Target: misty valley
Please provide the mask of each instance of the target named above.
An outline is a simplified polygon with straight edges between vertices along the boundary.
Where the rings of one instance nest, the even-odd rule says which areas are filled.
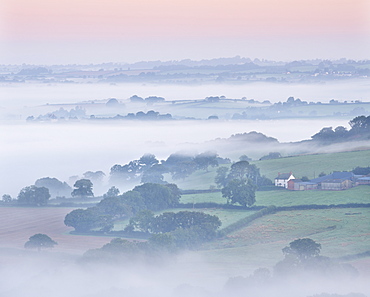
[[[179,297],[235,296],[370,297],[368,281],[370,273],[370,108],[369,61],[339,60],[303,60],[288,63],[237,57],[196,61],[188,60],[164,62],[116,63],[81,65],[0,65],[1,186],[0,217],[0,296],[74,296],[78,297],[159,296]]]

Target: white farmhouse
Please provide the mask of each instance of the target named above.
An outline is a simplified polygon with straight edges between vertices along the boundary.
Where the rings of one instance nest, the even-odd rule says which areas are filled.
[[[280,187],[288,188],[288,181],[295,178],[292,174],[292,172],[288,173],[278,173],[278,175],[275,179],[275,186]]]

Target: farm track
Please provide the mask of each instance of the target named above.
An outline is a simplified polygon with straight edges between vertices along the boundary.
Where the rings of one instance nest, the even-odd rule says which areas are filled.
[[[67,213],[73,210],[73,208],[38,208],[16,207],[0,207],[0,247],[5,248],[23,248],[25,243],[29,237],[37,233],[41,233],[46,234],[59,244],[54,247],[53,251],[67,252],[81,254],[89,249],[95,248],[99,248],[110,241],[112,237],[83,236],[81,235],[71,235],[68,233],[74,229],[64,225],[64,219]]]

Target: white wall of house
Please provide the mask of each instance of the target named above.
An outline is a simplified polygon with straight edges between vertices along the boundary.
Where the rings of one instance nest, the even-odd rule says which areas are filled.
[[[295,179],[295,177],[291,174],[288,179],[281,179],[275,178],[275,186],[280,187],[288,188],[288,181],[292,179]]]

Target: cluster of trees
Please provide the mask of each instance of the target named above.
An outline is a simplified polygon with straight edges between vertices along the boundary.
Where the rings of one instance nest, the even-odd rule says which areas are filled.
[[[22,188],[16,199],[19,204],[31,206],[43,206],[47,205],[48,201],[52,197],[50,193],[52,193],[54,198],[60,197],[59,194],[65,194],[69,193],[73,197],[85,198],[94,196],[92,190],[93,184],[90,180],[86,179],[81,179],[76,181],[74,185],[75,189],[71,192],[72,189],[65,182],[61,182],[55,178],[50,178],[46,178],[38,179],[34,185],[29,186]],[[2,197],[4,202],[8,203],[13,201],[12,197],[5,193]]]
[[[171,253],[184,248],[193,248],[197,246],[201,243],[210,240],[216,236],[216,231],[222,223],[217,216],[205,214],[201,212],[181,211],[177,213],[169,212],[156,216],[150,211],[146,210],[140,212],[130,220],[130,224],[126,229],[137,230],[150,234],[148,241],[130,241],[120,238],[116,238],[101,248],[87,251],[84,255],[84,261],[99,260],[116,262],[124,259],[125,263],[140,260],[148,260],[152,261],[156,256]]]
[[[161,262],[169,256],[175,250],[172,244],[172,240],[170,236],[166,234],[155,234],[146,241],[136,241],[138,240],[131,241],[120,238],[113,239],[102,247],[97,249],[91,249],[84,253],[82,260],[83,262],[99,261],[112,264],[123,263],[127,265],[129,263],[133,263],[137,264],[138,262],[151,263],[156,260]]]
[[[71,120],[75,120],[79,119],[86,118],[86,111],[83,107],[76,106],[75,108],[70,110],[70,111],[63,109],[65,108],[60,108],[60,109],[44,115],[40,115],[36,117],[32,116],[27,117],[26,121],[41,121],[62,120],[67,120],[67,119]]]
[[[289,245],[282,249],[284,255],[284,259],[276,264],[273,269],[272,274],[268,268],[258,268],[253,274],[248,277],[234,277],[229,279],[225,286],[225,290],[237,291],[241,291],[254,289],[263,290],[267,288],[273,289],[274,284],[281,286],[283,280],[287,280],[290,286],[296,277],[300,283],[303,279],[309,281],[314,277],[314,280],[321,279],[325,276],[325,281],[334,279],[341,280],[350,279],[357,275],[357,270],[349,264],[341,264],[328,257],[320,256],[321,246],[322,245],[309,238],[300,238],[289,243]]]
[[[257,188],[262,186],[271,185],[272,181],[265,177],[260,175],[260,172],[256,165],[252,164],[245,160],[242,160],[231,165],[230,170],[226,167],[218,167],[215,182],[218,187],[222,189],[222,195],[227,199],[227,203],[233,204],[237,203],[243,206],[252,206],[255,202],[255,192]]]
[[[310,137],[314,140],[327,143],[341,141],[345,141],[353,138],[357,139],[370,134],[370,116],[366,116],[362,115],[363,116],[358,116],[349,121],[349,124],[351,128],[350,130],[342,126],[339,126],[334,129],[331,127],[324,127],[317,133]]]
[[[265,160],[277,159],[282,157],[280,153],[278,152],[271,152],[267,155],[263,156],[259,159],[260,161]]]
[[[176,213],[172,212],[166,212],[155,217],[152,212],[146,210],[140,212],[134,217],[130,219],[130,223],[126,229],[131,232],[136,230],[147,233],[158,234],[166,233],[171,236],[171,238],[176,247],[191,247],[199,243],[210,240],[216,237],[216,231],[221,225],[221,221],[217,216],[195,211],[181,211]]]
[[[165,98],[156,96],[150,96],[145,98],[145,99],[136,95],[134,95],[129,98],[131,102],[145,103],[150,104],[161,102],[164,102],[165,100]]]
[[[274,274],[280,277],[293,276],[301,274],[305,272],[318,276],[318,275],[335,276],[350,275],[354,276],[357,272],[350,264],[340,264],[327,257],[320,255],[322,245],[309,238],[304,238],[295,240],[281,250],[284,255],[284,259],[276,264],[274,268]]]
[[[368,167],[356,167],[355,170],[354,168],[352,172],[356,175],[366,175],[370,174],[370,166]]]
[[[50,197],[49,191],[47,188],[43,187],[37,187],[34,185],[23,188],[18,195],[17,200],[19,204],[27,205],[32,206],[42,206],[46,205]]]
[[[28,249],[36,249],[39,251],[41,251],[41,249],[49,248],[53,248],[53,247],[58,244],[48,236],[49,235],[39,233],[30,237],[28,241],[25,243],[24,247]]]
[[[150,183],[146,183],[136,187],[132,190],[119,195],[119,190],[113,186],[104,196],[104,197],[96,206],[85,209],[76,209],[66,215],[64,222],[67,226],[73,227],[78,232],[87,232],[93,229],[98,229],[104,231],[110,231],[113,227],[114,220],[124,217],[130,217],[143,210],[147,210],[156,211],[177,206],[180,198],[180,192],[178,188],[175,184],[165,184],[165,185]]]
[[[188,176],[195,171],[200,169],[207,170],[209,166],[218,166],[218,160],[220,159],[215,152],[208,151],[196,155],[192,155],[180,152],[172,154],[165,160],[160,162],[153,154],[145,154],[138,160],[130,161],[128,164],[122,165],[117,164],[112,167],[110,171],[110,181],[114,184],[121,184],[128,181],[132,181],[135,182],[140,180],[143,183],[152,183],[165,184],[164,177],[164,173],[170,173],[173,179],[180,179]]]
[[[172,119],[172,115],[168,113],[166,114],[161,114],[158,112],[151,110],[147,112],[140,111],[136,113],[129,113],[125,116],[118,114],[116,116],[112,117],[97,117],[94,115],[90,115],[90,120],[141,120],[170,120]]]
[[[37,180],[36,179],[35,186],[38,187],[44,187],[48,189],[50,194],[51,198],[55,198],[60,197],[67,196],[71,195],[72,189],[66,182],[62,182],[55,178],[45,177],[46,178],[41,178]]]

